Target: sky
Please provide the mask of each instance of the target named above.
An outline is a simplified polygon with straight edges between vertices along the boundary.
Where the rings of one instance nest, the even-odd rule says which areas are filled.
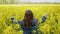
[[[13,0],[15,4],[16,3],[60,3],[60,0]],[[11,3],[12,0],[5,0],[6,2]],[[0,3],[4,2],[2,1],[4,0],[0,0]]]
[[[40,3],[44,2],[53,3],[60,3],[60,0],[21,0],[19,1],[23,3],[24,2],[29,3],[27,2],[31,2],[36,3],[34,2]]]

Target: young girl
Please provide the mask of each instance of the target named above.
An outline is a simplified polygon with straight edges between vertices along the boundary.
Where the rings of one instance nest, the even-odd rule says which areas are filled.
[[[37,29],[38,20],[36,19],[34,19],[33,14],[31,10],[27,10],[25,14],[24,19],[22,21],[18,21],[19,25],[20,24],[23,31],[23,34],[32,34],[32,31],[35,30],[36,30],[36,34],[38,34],[38,27]],[[46,19],[46,16],[43,16],[41,24],[42,23],[44,23]],[[14,24],[15,22],[14,21],[14,17],[11,18],[11,19]]]

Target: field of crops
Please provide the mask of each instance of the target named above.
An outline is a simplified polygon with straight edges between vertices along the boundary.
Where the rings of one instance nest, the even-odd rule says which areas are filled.
[[[39,5],[41,4],[37,5],[24,5],[26,6],[22,5],[0,5],[0,34],[23,34],[23,31],[19,28],[21,27],[18,23],[16,24],[12,23],[10,18],[11,18],[13,15],[16,20],[17,23],[18,20],[22,20],[24,18],[24,14],[26,10],[32,10],[33,14],[34,14],[34,18],[38,19],[39,26],[38,24],[38,26],[39,34],[60,34],[60,22],[59,24],[60,20],[60,5],[48,5],[50,4],[44,5]],[[42,17],[46,14],[48,13],[49,15],[47,17],[46,21],[43,23],[41,23],[42,19]]]

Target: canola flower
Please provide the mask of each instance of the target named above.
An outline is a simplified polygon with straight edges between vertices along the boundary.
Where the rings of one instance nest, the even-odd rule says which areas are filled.
[[[28,9],[33,11],[34,17],[34,18],[38,19],[39,23],[38,21],[39,24],[37,25],[39,32],[39,34],[60,34],[60,6],[39,6],[41,5],[37,6],[32,6],[34,5],[30,6],[26,5],[28,6],[0,6],[0,34],[23,34],[23,32],[20,27],[22,27],[17,23],[18,24],[13,24],[10,18],[12,17],[10,16],[15,16],[13,17],[17,20],[15,21],[22,20],[24,18],[24,14],[27,9],[28,11]],[[40,23],[43,15],[47,13],[49,13],[48,17],[47,15],[47,19],[44,23]],[[35,32],[34,30],[33,32]]]

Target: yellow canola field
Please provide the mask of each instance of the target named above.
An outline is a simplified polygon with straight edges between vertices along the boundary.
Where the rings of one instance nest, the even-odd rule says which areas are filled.
[[[24,5],[0,5],[0,34],[23,34],[23,32],[20,27],[21,27],[18,23],[16,24],[12,23],[10,18],[11,18],[13,15],[16,20],[17,23],[18,20],[22,20],[24,18],[24,14],[26,10],[31,10],[33,12],[34,16],[34,18],[38,19],[38,23],[40,24],[37,25],[39,32],[39,34],[60,34],[60,4],[45,4],[47,5],[43,4],[33,4],[35,5],[31,4],[32,5],[28,4],[26,5],[22,4]],[[42,19],[42,18],[45,14],[49,14],[47,17],[46,21],[43,23],[41,23]],[[57,20],[57,21],[56,22],[56,20]]]

